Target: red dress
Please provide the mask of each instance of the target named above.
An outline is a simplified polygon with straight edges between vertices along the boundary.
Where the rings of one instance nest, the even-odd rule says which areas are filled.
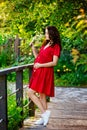
[[[53,97],[54,95],[54,71],[53,67],[42,67],[37,69],[33,68],[33,72],[30,80],[29,87],[30,88],[39,93],[43,93],[47,95],[48,96]],[[42,46],[38,55],[34,62],[35,63],[47,63],[52,61],[53,60],[53,56],[55,55],[59,57],[60,55],[60,48],[58,44],[53,45],[55,46],[50,46],[44,49],[44,46]]]

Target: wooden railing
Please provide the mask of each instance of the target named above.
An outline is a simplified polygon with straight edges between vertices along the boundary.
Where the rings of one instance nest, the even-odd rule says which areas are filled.
[[[5,69],[1,70],[0,71],[0,130],[8,130],[8,116],[7,112],[8,114],[7,109],[7,77],[9,73],[15,72],[16,74],[16,92],[15,90],[16,96],[16,100],[17,106],[18,106],[22,107],[22,111],[23,111],[23,70],[27,68],[28,70],[29,68],[29,79],[30,79],[32,72],[33,64],[28,64],[26,65],[18,66]],[[34,117],[34,105],[32,101],[31,101],[29,105],[30,115],[33,115]]]

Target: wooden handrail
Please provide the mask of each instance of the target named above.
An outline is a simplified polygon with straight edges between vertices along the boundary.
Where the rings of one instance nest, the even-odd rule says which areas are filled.
[[[8,116],[7,112],[8,114],[7,109],[7,75],[10,73],[15,72],[16,74],[16,91],[17,89],[16,94],[16,103],[18,107],[19,105],[22,109],[21,115],[22,113],[23,115],[23,70],[25,69],[29,69],[29,80],[30,78],[32,73],[33,63],[31,64],[29,64],[18,66],[13,67],[0,70],[0,130],[8,130]],[[35,108],[34,110],[34,105],[32,101],[29,103],[29,110],[31,110],[29,113],[34,116],[34,114],[35,112],[34,113]]]
[[[31,68],[33,66],[33,62],[32,64],[28,64],[19,66],[12,67],[0,70],[0,75],[8,74],[9,73],[14,72],[28,68]]]

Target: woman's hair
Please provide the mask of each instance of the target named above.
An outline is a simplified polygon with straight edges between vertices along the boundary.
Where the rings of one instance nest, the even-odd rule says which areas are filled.
[[[50,40],[45,40],[43,43],[43,45],[45,45],[49,42],[50,42],[51,39],[53,43],[51,44],[53,45],[58,44],[60,47],[61,49],[61,44],[60,35],[56,27],[54,26],[47,26],[46,28],[48,31]]]

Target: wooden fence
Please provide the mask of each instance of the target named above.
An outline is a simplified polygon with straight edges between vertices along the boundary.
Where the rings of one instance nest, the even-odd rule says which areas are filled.
[[[21,45],[21,39],[18,36],[17,34],[15,38],[11,38],[7,40],[7,42],[2,45],[0,45],[0,54],[2,54],[3,50],[7,50],[9,52],[9,54],[13,54],[14,55],[14,59],[17,60],[19,58],[20,55],[20,45]],[[12,56],[10,55],[10,56]],[[10,58],[11,58],[11,57]]]
[[[28,70],[29,68],[29,80],[32,72],[33,64],[28,64],[26,65],[25,65],[13,67],[6,69],[0,70],[0,130],[8,130],[8,116],[7,112],[8,114],[7,109],[7,77],[9,73],[15,72],[16,74],[16,92],[15,90],[16,96],[16,100],[17,106],[18,106],[22,107],[22,111],[23,111],[23,70],[27,68]],[[34,105],[32,101],[31,101],[29,105],[29,109],[30,115],[33,115],[34,117],[34,111],[35,113],[34,109]],[[23,115],[23,112],[22,113]]]

